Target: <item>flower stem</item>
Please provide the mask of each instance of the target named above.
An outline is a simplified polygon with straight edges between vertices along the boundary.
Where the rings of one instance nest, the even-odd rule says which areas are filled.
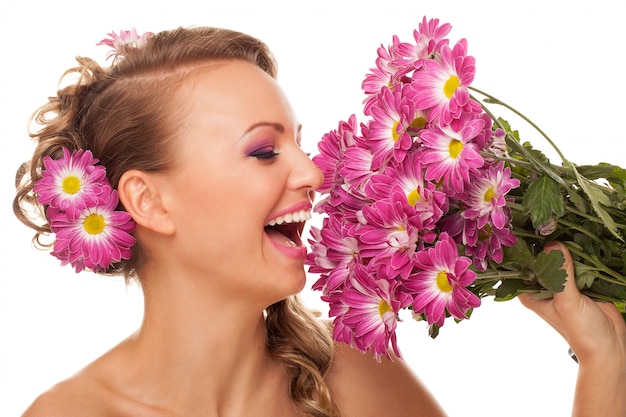
[[[619,285],[624,285],[626,282],[626,277],[605,266],[602,262],[600,262],[595,258],[590,256],[585,252],[577,247],[567,242],[563,242],[568,248],[570,252],[571,252],[586,260],[587,261],[609,276],[598,277],[605,281]]]
[[[568,221],[563,219],[564,218],[559,218],[557,221],[562,224],[569,227],[571,229],[576,230],[584,234],[601,245],[604,246],[602,240],[601,240],[593,233],[577,224]]]
[[[565,165],[569,165],[569,161],[565,157],[560,150],[556,145],[545,132],[530,119],[522,113],[516,109],[504,102],[487,93],[480,90],[474,87],[469,86],[468,89],[472,90],[488,98],[484,102],[500,105],[508,109],[523,119],[539,133],[543,136],[557,153]]]
[[[594,299],[597,299],[606,301],[610,302],[623,304],[624,300],[619,299],[612,297],[600,294],[595,293],[588,290],[583,289],[581,292],[586,295]]]
[[[483,110],[494,122],[499,127],[505,131],[508,139],[508,143],[513,147],[529,161],[533,166],[536,172],[548,174],[547,175],[563,187],[568,188],[568,186],[561,176],[552,168],[551,164],[546,164],[542,161],[538,160],[532,153],[521,144],[519,143],[518,139],[513,136],[510,131],[507,131],[495,115],[485,106],[481,102],[481,106]]]
[[[580,217],[582,217],[590,221],[600,224],[604,225],[605,224],[603,220],[602,220],[597,217],[592,216],[586,213],[580,211],[569,205],[565,205],[564,208],[568,211]],[[626,225],[619,223],[614,224],[617,228],[624,229],[626,228]]]
[[[510,278],[519,279],[526,278],[526,276],[521,273],[517,271],[513,271],[507,272],[497,270],[489,269],[488,272],[482,272],[478,273],[475,282],[481,283],[485,282],[494,281],[498,281],[502,279]]]

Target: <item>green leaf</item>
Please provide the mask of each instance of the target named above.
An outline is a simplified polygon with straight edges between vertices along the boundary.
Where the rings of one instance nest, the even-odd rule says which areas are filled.
[[[620,285],[602,280],[598,280],[589,288],[593,291],[603,295],[609,296],[616,299],[620,299],[622,303],[626,303],[626,285]]]
[[[531,218],[532,223],[535,228],[539,228],[545,224],[555,215],[559,217],[563,216],[564,212],[564,207],[559,185],[552,179],[545,174],[530,184],[523,198],[523,204],[529,213]]]
[[[598,275],[597,272],[600,270],[596,267],[579,262],[574,262],[574,267],[576,279],[577,286],[579,290],[591,287],[595,280]]]
[[[613,170],[610,175],[605,178],[610,179],[620,180],[624,182],[626,182],[626,169],[623,168],[618,166],[608,165],[607,163],[607,165],[612,167],[614,169]],[[599,164],[602,165],[606,165],[603,163]]]
[[[519,289],[526,287],[525,282],[521,279],[504,279],[499,287],[496,289],[496,293],[494,299],[496,301],[507,301],[512,299],[519,295]]]
[[[524,270],[531,269],[534,263],[534,257],[532,253],[527,244],[526,240],[522,239],[518,239],[515,245],[511,247],[503,247],[504,257],[502,263],[507,264],[518,265],[520,270]]]
[[[559,292],[563,290],[567,274],[562,268],[565,260],[563,253],[559,250],[553,250],[549,252],[541,252],[537,257],[534,267],[534,271],[537,276],[538,282],[545,288],[553,292]]]
[[[585,199],[576,191],[575,190],[571,190],[569,196],[570,201],[575,205],[576,209],[582,212],[583,213],[588,214],[589,212],[589,207]]]
[[[540,300],[545,300],[553,298],[554,294],[554,292],[546,290],[543,290],[536,293],[532,293],[532,297],[535,299]]]
[[[580,175],[584,176],[588,179],[593,180],[603,178],[610,178],[615,170],[616,172],[616,178],[619,178],[620,173],[616,171],[616,168],[619,168],[612,165],[602,163],[595,165],[585,165],[575,166]]]
[[[590,181],[579,173],[574,165],[570,165],[577,179],[577,182],[589,198],[592,206],[595,212],[604,223],[605,227],[616,237],[621,241],[624,241],[618,230],[613,218],[609,214],[602,206],[602,205],[611,207],[611,202],[609,198],[598,185]]]

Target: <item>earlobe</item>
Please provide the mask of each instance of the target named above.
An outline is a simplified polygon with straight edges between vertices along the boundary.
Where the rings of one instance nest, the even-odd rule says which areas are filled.
[[[167,209],[163,204],[157,185],[153,179],[148,173],[138,170],[129,170],[123,174],[118,183],[118,191],[120,200],[126,210],[137,224],[158,233],[167,234],[174,234],[175,226],[171,218]]]

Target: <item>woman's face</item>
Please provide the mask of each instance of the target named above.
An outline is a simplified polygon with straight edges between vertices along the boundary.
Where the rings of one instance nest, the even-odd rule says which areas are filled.
[[[202,70],[185,82],[178,97],[185,105],[178,111],[184,119],[178,138],[177,167],[161,177],[165,202],[176,224],[171,256],[180,272],[216,284],[216,290],[239,296],[246,293],[265,294],[271,303],[300,291],[305,283],[304,262],[306,250],[299,236],[309,212],[313,190],[320,186],[323,179],[320,171],[300,148],[300,125],[287,99],[275,80],[257,67],[242,61],[231,61]],[[284,223],[281,227],[269,226],[277,222]]]

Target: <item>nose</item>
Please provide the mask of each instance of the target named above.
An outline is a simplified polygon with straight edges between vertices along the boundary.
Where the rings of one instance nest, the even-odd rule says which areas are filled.
[[[308,191],[315,191],[321,186],[324,180],[324,177],[322,172],[309,157],[308,155],[298,148],[295,153],[298,155],[292,158],[292,169],[290,177],[290,185],[292,189],[304,189]]]

